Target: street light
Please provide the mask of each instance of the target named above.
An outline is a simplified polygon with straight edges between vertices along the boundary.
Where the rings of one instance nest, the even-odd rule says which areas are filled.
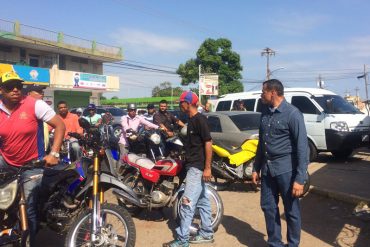
[[[285,67],[280,67],[278,68],[271,71],[270,70],[267,77],[270,78],[271,75],[275,72],[279,70],[285,69]]]

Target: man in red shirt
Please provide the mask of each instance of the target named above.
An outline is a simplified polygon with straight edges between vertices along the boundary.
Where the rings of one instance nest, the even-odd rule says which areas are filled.
[[[23,81],[18,75],[13,72],[4,72],[0,78],[0,91],[2,95],[2,100],[0,103],[0,138],[1,142],[0,149],[0,169],[18,170],[16,168],[38,159],[44,159],[47,166],[57,165],[59,162],[59,152],[61,145],[65,128],[63,123],[60,118],[56,116],[55,112],[43,101],[30,97],[24,97],[21,92],[23,85]],[[34,242],[37,231],[37,221],[38,193],[41,182],[43,169],[33,169],[27,171],[22,174],[22,178],[24,181],[24,190],[27,202],[27,214],[30,230],[30,244],[34,247]],[[45,156],[43,134],[43,121],[55,128],[55,139],[50,154]]]
[[[66,102],[64,101],[59,101],[57,105],[58,113],[64,123],[66,127],[64,138],[70,140],[72,149],[75,156],[76,160],[80,159],[82,155],[81,148],[78,142],[79,141],[74,138],[69,136],[68,133],[71,132],[75,132],[81,135],[83,134],[83,130],[78,121],[79,117],[75,114],[69,112],[68,106]]]

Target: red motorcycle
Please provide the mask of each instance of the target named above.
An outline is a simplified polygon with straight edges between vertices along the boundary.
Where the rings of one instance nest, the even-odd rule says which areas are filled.
[[[182,162],[177,159],[161,157],[157,158],[153,155],[151,159],[144,155],[138,155],[133,153],[129,153],[123,157],[123,161],[128,168],[128,171],[121,181],[133,189],[134,195],[129,195],[117,190],[112,191],[118,196],[120,204],[125,207],[133,214],[138,214],[141,210],[146,209],[151,210],[155,208],[173,207],[173,215],[176,220],[180,219],[178,215],[181,200],[185,187],[182,177]],[[212,228],[216,231],[223,217],[223,203],[218,193],[212,186],[207,184],[207,192],[211,203],[212,215]],[[152,149],[150,153],[155,154],[154,149],[161,148],[160,142],[158,138],[158,130],[151,130],[144,133],[149,148]],[[196,210],[191,229],[191,233],[195,233],[199,228],[200,220],[199,212]]]

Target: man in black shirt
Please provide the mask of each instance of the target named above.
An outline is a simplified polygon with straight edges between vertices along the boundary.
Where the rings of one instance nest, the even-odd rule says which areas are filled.
[[[212,141],[209,130],[206,117],[197,111],[198,96],[190,91],[182,93],[180,97],[180,109],[189,116],[186,141],[186,167],[187,171],[185,189],[182,199],[182,203],[179,212],[181,221],[180,226],[176,228],[177,235],[177,239],[168,243],[163,244],[164,247],[187,247],[191,243],[211,243],[214,241],[213,236],[213,230],[210,223],[212,219],[210,202],[206,192],[206,182],[211,181]],[[198,207],[202,223],[198,235],[189,238],[189,228],[193,219],[194,213]]]
[[[168,105],[166,100],[161,100],[159,104],[159,110],[155,115],[154,113],[153,122],[154,124],[158,125],[165,130],[169,137],[173,136],[173,129],[176,124],[181,127],[184,127],[185,125],[181,120],[177,119],[174,115],[167,111],[167,105]]]

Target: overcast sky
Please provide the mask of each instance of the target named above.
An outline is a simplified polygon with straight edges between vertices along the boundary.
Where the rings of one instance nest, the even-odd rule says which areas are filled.
[[[364,79],[357,80],[357,76],[363,74],[363,65],[368,64],[370,69],[370,1],[362,0],[263,1],[241,0],[218,1],[214,0],[181,1],[171,0],[131,0],[69,1],[14,1],[3,1],[0,10],[1,19],[13,21],[18,20],[23,24],[61,32],[75,36],[122,47],[124,51],[124,58],[129,62],[137,61],[146,66],[160,65],[159,69],[175,71],[179,64],[194,57],[201,43],[208,38],[227,38],[232,41],[233,49],[240,54],[243,67],[243,81],[245,90],[260,90],[260,83],[266,76],[266,58],[261,56],[262,48],[269,47],[276,51],[276,55],[270,59],[273,76],[279,79],[288,87],[316,87],[317,78],[321,75],[327,89],[334,91],[343,96],[346,91],[354,94],[357,86],[361,96],[365,96]],[[153,73],[105,66],[104,74],[120,76],[120,93],[113,94],[122,97],[133,97],[150,96],[152,88],[165,80],[179,86],[180,78],[176,75],[164,73]]]

